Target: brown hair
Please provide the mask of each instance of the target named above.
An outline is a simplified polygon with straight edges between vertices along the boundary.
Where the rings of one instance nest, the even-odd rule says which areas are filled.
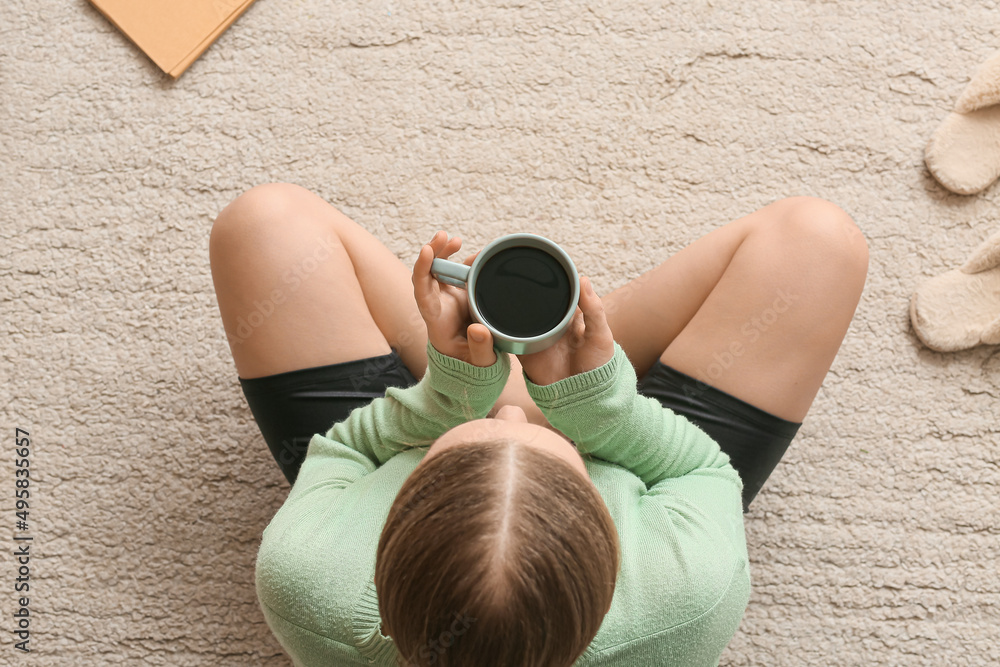
[[[611,604],[619,563],[618,536],[612,519],[597,489],[561,459],[511,439],[458,444],[429,458],[405,482],[391,508],[377,548],[375,580],[383,633],[392,637],[404,666],[553,667],[570,666],[590,644]]]

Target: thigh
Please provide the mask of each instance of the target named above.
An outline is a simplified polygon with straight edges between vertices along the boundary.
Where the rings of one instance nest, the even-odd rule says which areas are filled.
[[[413,298],[409,269],[377,239],[321,198],[296,185],[270,184],[249,190],[224,209],[214,224],[210,242],[212,273],[222,318],[239,376],[246,379],[384,355],[394,347],[413,374],[420,378],[426,367],[426,332]]]
[[[617,342],[622,346],[640,378],[646,374],[670,344],[690,322],[718,283],[740,245],[754,225],[769,209],[764,209],[751,215],[729,223],[696,240],[657,266],[602,297],[609,325]]]
[[[861,295],[867,271],[868,255],[864,238],[847,214],[827,201],[810,198],[793,198],[775,203],[708,234],[646,274],[605,298],[611,329],[642,377],[656,360],[780,418],[793,422],[802,422],[842,342]]]

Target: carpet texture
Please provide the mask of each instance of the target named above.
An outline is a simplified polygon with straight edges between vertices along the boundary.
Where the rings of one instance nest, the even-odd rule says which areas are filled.
[[[261,618],[252,583],[259,535],[288,492],[244,403],[218,313],[209,267],[208,240],[213,218],[232,198],[259,182],[291,181],[316,191],[384,241],[408,266],[435,229],[447,229],[475,249],[503,233],[525,230],[555,238],[604,295],[718,226],[787,195],[812,195],[832,200],[852,215],[870,242],[871,262],[867,288],[846,341],[795,442],[746,517],[754,590],[742,625],[723,656],[722,665],[983,665],[1000,663],[995,633],[1000,624],[1000,354],[995,346],[942,355],[921,347],[910,328],[906,302],[920,282],[961,264],[974,247],[1000,226],[1000,185],[972,198],[949,194],[933,181],[923,164],[923,148],[979,64],[1000,48],[997,2],[904,3],[784,0],[640,3],[632,0],[448,2],[260,0],[175,83],[164,75],[84,0],[6,0],[0,8],[0,299],[3,309],[3,538],[1,663],[33,665],[290,665]],[[30,655],[15,649],[15,429],[31,436]]]

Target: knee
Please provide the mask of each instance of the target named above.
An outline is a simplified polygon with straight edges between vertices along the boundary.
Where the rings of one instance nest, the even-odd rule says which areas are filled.
[[[295,233],[294,225],[308,224],[308,216],[303,215],[304,210],[318,197],[301,186],[287,183],[270,183],[256,186],[238,196],[220,212],[213,224],[209,241],[210,261],[214,263],[229,255],[239,255],[243,249],[266,246]]]
[[[846,212],[834,203],[816,197],[794,197],[780,201],[784,208],[778,227],[782,236],[795,245],[793,251],[802,253],[811,260],[834,269],[843,276],[857,278],[863,284],[867,276],[869,257],[868,245],[861,230]]]
[[[309,194],[307,190],[296,185],[284,183],[270,183],[256,186],[238,196],[219,213],[212,227],[210,241],[214,246],[220,241],[235,235],[242,235],[262,227],[279,225],[283,219],[287,219],[286,214],[296,201]]]

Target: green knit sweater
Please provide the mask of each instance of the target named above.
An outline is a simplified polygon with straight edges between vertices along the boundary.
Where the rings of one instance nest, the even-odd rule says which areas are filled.
[[[737,629],[749,599],[750,585],[739,477],[718,445],[690,422],[636,391],[636,373],[617,342],[613,358],[602,367],[541,387],[526,380],[528,392],[550,423],[575,442],[614,520],[620,539],[621,565],[612,604],[597,635],[576,665],[619,665],[623,667],[715,665]],[[396,651],[391,639],[382,635],[374,582],[375,554],[381,530],[397,492],[437,437],[457,424],[486,416],[500,395],[510,372],[509,356],[500,352],[494,366],[482,368],[442,355],[428,343],[428,370],[417,386],[392,389],[311,440],[304,463],[285,503],[264,531],[256,563],[256,588],[266,621],[297,666],[396,665]]]

